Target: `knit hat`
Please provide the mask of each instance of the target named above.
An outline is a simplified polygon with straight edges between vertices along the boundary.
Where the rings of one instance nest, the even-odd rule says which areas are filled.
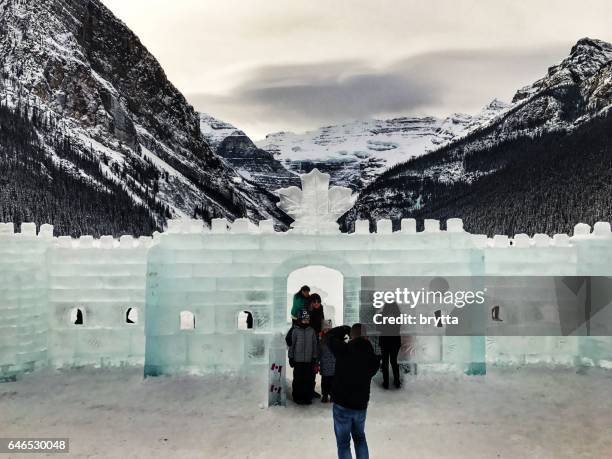
[[[308,310],[306,309],[301,309],[298,315],[298,319],[302,322],[305,320],[310,320],[310,314]]]

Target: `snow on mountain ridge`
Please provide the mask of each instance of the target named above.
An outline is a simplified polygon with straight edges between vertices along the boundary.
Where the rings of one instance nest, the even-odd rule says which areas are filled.
[[[489,194],[489,204],[493,199],[496,187],[506,187],[511,193],[515,191],[512,183],[504,182],[504,170],[517,170],[523,166],[530,169],[537,168],[538,156],[552,155],[550,144],[569,157],[567,145],[577,138],[585,138],[585,132],[597,132],[610,116],[603,116],[612,109],[612,45],[598,40],[582,39],[571,49],[569,56],[557,65],[550,67],[546,75],[532,84],[517,91],[512,105],[496,114],[489,120],[430,154],[400,164],[386,171],[361,192],[354,209],[346,215],[346,223],[350,225],[356,218],[396,218],[416,216],[423,218],[437,218],[437,211],[451,212],[461,196],[465,212],[484,228],[487,218],[470,213],[481,204],[484,195]],[[602,136],[581,142],[584,148],[573,152],[578,158],[592,147],[591,155],[598,158],[601,151]],[[595,166],[596,170],[590,171],[586,165],[585,177],[591,174],[604,182],[607,169]],[[547,196],[548,203],[542,205],[547,210],[553,209],[554,198]],[[548,167],[554,172],[555,160],[549,158]],[[528,222],[532,228],[541,228],[536,220]],[[533,218],[535,214],[520,217]],[[562,218],[551,214],[549,218]],[[520,203],[522,196],[513,204]],[[532,148],[534,157],[529,157]],[[537,189],[533,183],[527,185]],[[543,152],[542,145],[548,146]],[[553,180],[551,187],[557,186]]]
[[[289,132],[280,132],[267,135],[265,139],[255,142],[259,147],[274,154],[289,170],[297,172],[306,171],[314,166],[325,169],[331,168],[337,173],[331,177],[335,184],[352,187],[358,190],[376,177],[386,168],[436,149],[464,135],[492,119],[508,108],[507,104],[495,99],[475,116],[459,113],[453,114],[443,119],[432,117],[401,117],[384,120],[374,119],[327,126],[300,134]]]
[[[257,147],[249,137],[242,131],[238,129],[231,124],[204,113],[200,113],[200,128],[203,136],[216,153],[242,177],[259,185],[264,189],[271,191],[293,185],[299,185],[299,177],[285,168],[272,154]]]
[[[228,137],[231,136],[245,135],[245,133],[230,123],[223,121],[208,114],[199,112],[200,124],[200,129],[204,137],[212,148],[216,149],[223,140]]]
[[[590,78],[594,75],[604,66],[608,64],[612,61],[612,44],[600,40],[588,38],[584,38],[579,40],[572,48],[569,55],[558,64],[549,67],[547,75],[532,84],[520,89],[513,98],[513,102],[518,102],[534,95],[544,90],[557,86],[571,85],[578,84]]]
[[[55,120],[62,135],[69,137],[82,155],[99,162],[105,178],[121,185],[128,194],[138,196],[134,201],[145,203],[161,225],[170,209],[173,214],[209,218],[213,215],[234,218],[247,216],[256,219],[273,217],[283,218],[271,195],[253,184],[243,181],[237,173],[214,154],[201,133],[199,117],[180,92],[168,81],[162,68],[137,37],[98,0],[51,0],[44,2],[28,2],[9,0],[0,3],[0,93],[5,105],[24,106]],[[55,136],[58,132],[41,132],[43,136]],[[76,175],[83,175],[73,164]]]

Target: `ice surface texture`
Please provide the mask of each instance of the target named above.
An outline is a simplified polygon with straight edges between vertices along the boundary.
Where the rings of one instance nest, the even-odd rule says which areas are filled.
[[[376,233],[371,233],[368,222],[358,222],[352,234],[338,233],[332,224],[353,199],[348,192],[327,190],[326,175],[316,172],[304,178],[304,190],[285,192],[282,206],[297,219],[293,230],[277,234],[269,220],[256,224],[241,218],[232,223],[216,218],[209,230],[198,220],[171,221],[166,232],[150,238],[52,238],[52,227],[43,224],[37,236],[35,224],[22,224],[21,233],[15,233],[12,224],[0,224],[0,378],[9,379],[40,366],[144,364],[146,374],[174,374],[179,372],[266,371],[279,360],[275,337],[286,330],[287,276],[295,270],[310,265],[323,265],[343,273],[344,322],[349,324],[359,320],[360,277],[378,275],[420,276],[503,275],[507,276],[572,275],[612,276],[612,234],[608,223],[577,225],[574,235],[496,236],[472,235],[464,231],[460,219],[450,219],[443,231],[438,220],[427,220],[424,232],[417,232],[415,220],[403,219],[400,231],[393,232],[390,220],[378,221]],[[415,338],[406,343],[404,358],[417,363],[461,370],[471,374],[485,372],[485,364],[531,363],[612,366],[612,342],[610,338],[581,337],[471,338],[436,336]],[[240,329],[237,322],[246,310],[253,316],[253,329]],[[138,312],[137,324],[126,321],[130,307]],[[181,315],[192,317],[192,327],[181,327]],[[511,317],[513,312],[502,308],[501,317]],[[81,323],[74,324],[80,310]],[[317,224],[304,226],[312,218]]]
[[[318,234],[339,233],[339,227],[337,220],[352,207],[356,199],[350,188],[335,186],[329,188],[330,175],[319,171],[316,167],[309,173],[300,175],[302,186],[301,190],[294,186],[277,190],[276,194],[281,198],[277,206],[295,220],[291,227],[297,232],[305,234]]]

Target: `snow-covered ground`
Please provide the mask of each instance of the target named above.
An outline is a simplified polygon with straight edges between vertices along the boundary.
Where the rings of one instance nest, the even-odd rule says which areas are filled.
[[[0,384],[0,436],[53,436],[70,438],[71,457],[167,458],[335,458],[335,446],[330,405],[317,402],[310,406],[259,407],[265,382],[246,376],[162,377],[143,380],[141,369],[115,370],[84,369],[59,373],[47,371],[27,375],[20,382]],[[612,393],[612,371],[590,369],[586,371],[519,369],[515,370],[493,370],[485,377],[442,375],[407,376],[402,390],[383,391],[375,379],[366,427],[372,458],[607,458],[612,457]],[[24,453],[15,458],[27,458]]]

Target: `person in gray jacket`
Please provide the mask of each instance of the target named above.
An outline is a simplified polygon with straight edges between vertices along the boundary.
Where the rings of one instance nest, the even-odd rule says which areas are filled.
[[[293,368],[293,375],[292,392],[294,402],[298,404],[311,404],[313,396],[312,389],[314,383],[315,373],[315,366],[318,360],[318,341],[315,330],[310,326],[310,315],[307,309],[302,309],[299,313],[297,323],[292,329],[290,335],[290,340],[288,353],[290,366]]]
[[[327,342],[329,338],[327,334],[331,328],[330,323],[324,326],[322,332],[322,336],[320,340],[319,352],[320,358],[320,367],[321,381],[322,397],[321,402],[326,403],[332,401],[331,394],[335,370],[336,359]]]

